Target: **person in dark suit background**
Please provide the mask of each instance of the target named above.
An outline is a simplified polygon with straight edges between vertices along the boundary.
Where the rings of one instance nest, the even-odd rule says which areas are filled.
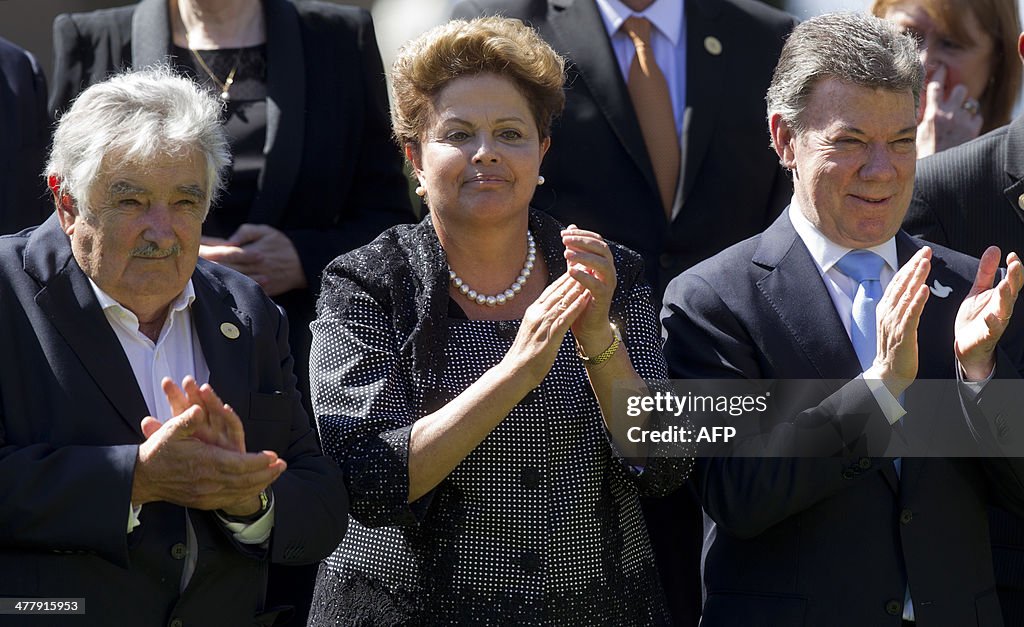
[[[232,142],[234,161],[227,188],[204,225],[203,257],[228,266],[256,279],[288,315],[300,392],[309,415],[308,361],[314,305],[322,269],[337,255],[363,245],[394,224],[413,220],[401,158],[391,142],[384,74],[370,16],[365,10],[319,2],[236,0],[144,0],[136,5],[56,17],[54,24],[54,72],[49,109],[57,115],[80,90],[117,69],[169,62],[179,73],[196,78],[226,101],[225,125]],[[271,596],[296,605],[301,618],[310,601],[315,569],[274,568],[271,574]]]
[[[49,141],[49,121],[46,111],[46,86],[44,74],[32,54],[0,37],[0,234],[11,233],[40,223],[47,215],[46,191],[41,174]]]
[[[683,270],[730,245],[763,230],[788,202],[793,187],[768,144],[764,126],[763,97],[780,50],[795,21],[793,17],[754,0],[467,0],[455,6],[454,18],[496,13],[521,19],[537,28],[546,41],[569,59],[565,111],[553,128],[558,140],[549,152],[541,169],[546,183],[537,190],[532,203],[564,222],[595,230],[641,254],[657,306],[667,283]],[[643,505],[664,584],[676,625],[696,625],[699,615],[700,511],[692,494],[681,492],[661,499],[645,499]],[[632,14],[651,18],[654,55],[669,88],[679,167],[668,201],[664,203],[656,170],[668,157],[650,151],[628,85],[635,47],[625,30],[615,30]]]
[[[346,530],[347,500],[340,469],[322,453],[298,398],[287,340],[287,319],[255,282],[231,270],[198,258],[201,227],[230,158],[217,100],[167,69],[120,75],[86,90],[57,125],[47,171],[57,211],[39,227],[0,238],[0,340],[7,356],[0,368],[0,597],[84,599],[84,615],[62,620],[82,625],[271,625],[280,615],[266,602],[267,563],[314,563],[331,552]],[[4,623],[34,625],[39,617],[6,616]]]
[[[986,511],[991,502],[1022,510],[1024,463],[1011,457],[904,457],[896,463],[887,453],[896,423],[902,437],[914,445],[932,431],[952,432],[952,441],[977,452],[975,436],[1001,454],[1017,427],[1010,418],[995,442],[968,432],[968,425],[992,427],[993,416],[1019,414],[1018,401],[1001,394],[997,379],[1019,380],[1024,361],[1020,321],[1011,315],[1024,275],[1018,255],[1007,255],[1008,273],[999,279],[999,250],[987,249],[981,261],[941,247],[930,248],[899,229],[911,197],[915,162],[916,112],[923,76],[913,41],[887,22],[867,15],[838,14],[815,17],[797,27],[785,46],[768,93],[769,122],[774,145],[784,165],[793,172],[795,192],[790,208],[766,231],[688,270],[669,285],[662,314],[670,374],[676,378],[773,380],[810,398],[795,411],[766,414],[764,431],[738,441],[725,453],[698,462],[698,488],[708,517],[703,625],[1002,625],[994,584]],[[932,400],[957,412],[914,411],[937,390],[926,379],[946,381]],[[874,276],[857,274],[850,261],[866,258],[875,262]],[[839,389],[816,390],[832,379]],[[806,449],[804,434],[818,436]]]
[[[905,230],[926,240],[975,256],[982,254],[986,247],[994,244],[1005,250],[1024,250],[1024,116],[1019,116],[1010,123],[972,141],[942,152],[919,163],[915,180],[915,189],[904,224]],[[994,507],[990,514],[993,554],[1000,600],[1006,625],[1024,624],[1024,524],[1018,516]],[[1018,53],[1024,60],[1024,34],[1018,38]]]

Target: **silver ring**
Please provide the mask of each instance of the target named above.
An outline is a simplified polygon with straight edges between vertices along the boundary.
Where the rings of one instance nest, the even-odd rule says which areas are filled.
[[[962,105],[962,109],[969,113],[971,115],[977,115],[979,109],[979,105],[977,101],[973,99],[966,99]]]

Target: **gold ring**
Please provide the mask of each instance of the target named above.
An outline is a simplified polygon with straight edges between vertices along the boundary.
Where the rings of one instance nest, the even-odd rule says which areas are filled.
[[[973,99],[966,99],[962,105],[962,109],[966,111],[971,115],[976,115],[979,110],[979,106],[977,101]]]

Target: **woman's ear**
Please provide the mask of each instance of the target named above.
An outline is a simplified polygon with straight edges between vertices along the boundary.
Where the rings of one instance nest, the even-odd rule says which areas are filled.
[[[408,142],[404,146],[404,152],[407,159],[412,165],[414,172],[419,180],[422,182],[421,173],[422,173],[420,147],[418,143]]]

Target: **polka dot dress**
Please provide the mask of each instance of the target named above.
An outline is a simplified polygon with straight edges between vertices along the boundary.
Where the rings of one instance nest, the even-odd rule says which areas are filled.
[[[323,316],[313,326],[313,398],[324,449],[345,468],[353,516],[342,544],[321,566],[309,625],[458,624],[665,624],[668,619],[638,501],[636,473],[613,455],[597,403],[569,334],[563,342],[551,371],[438,487],[411,505],[406,502],[408,441],[412,422],[429,411],[417,410],[425,391],[414,389],[398,355],[405,338],[388,327],[385,311],[364,292],[357,293],[341,317]],[[520,321],[484,321],[448,317],[444,367],[431,394],[452,399],[502,359],[511,346]],[[625,337],[635,369],[644,378],[665,378],[665,369],[648,289],[642,285],[628,300]],[[664,490],[684,480],[691,460],[655,460],[642,474],[659,473],[665,483],[652,482]]]

